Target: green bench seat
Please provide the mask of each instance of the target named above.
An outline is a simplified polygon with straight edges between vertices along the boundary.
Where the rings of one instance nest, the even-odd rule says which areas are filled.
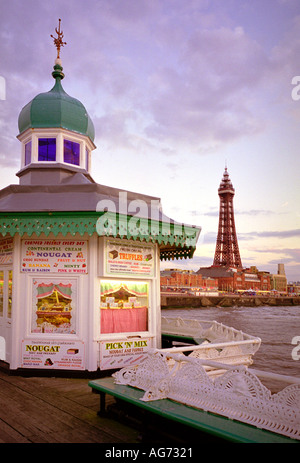
[[[154,401],[146,402],[139,400],[144,396],[144,391],[130,386],[115,384],[113,377],[108,377],[95,380],[89,381],[89,385],[92,389],[92,391],[100,395],[100,410],[99,414],[105,414],[105,398],[106,394],[110,395],[118,399],[157,415],[168,419],[183,425],[188,426],[197,430],[214,436],[219,439],[239,443],[295,443],[299,441],[248,425],[248,424],[236,421],[208,412],[184,405],[168,399],[163,399]]]

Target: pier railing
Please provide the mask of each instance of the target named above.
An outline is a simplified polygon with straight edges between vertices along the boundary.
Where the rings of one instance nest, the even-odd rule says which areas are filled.
[[[160,351],[162,352],[183,353],[192,358],[197,358],[220,361],[227,364],[236,365],[243,365],[247,366],[253,363],[252,357],[260,347],[261,343],[261,339],[247,334],[234,328],[226,326],[219,322],[213,321],[162,317],[162,334],[186,336],[194,338],[198,344],[194,345],[167,348]]]

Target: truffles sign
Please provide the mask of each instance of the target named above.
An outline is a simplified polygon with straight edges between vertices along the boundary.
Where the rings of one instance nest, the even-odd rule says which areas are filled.
[[[22,249],[21,272],[40,273],[52,272],[65,274],[76,273],[78,274],[87,273],[87,241],[71,240],[22,240]]]
[[[106,247],[105,251],[106,257],[106,273],[110,275],[130,275],[146,277],[153,277],[154,273],[154,246],[149,244],[148,245],[133,243],[122,242],[115,240],[108,240],[106,242]]]

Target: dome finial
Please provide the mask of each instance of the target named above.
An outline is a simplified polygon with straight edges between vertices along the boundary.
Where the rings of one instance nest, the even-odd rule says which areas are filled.
[[[61,19],[59,19],[59,27],[55,29],[56,34],[57,32],[57,37],[55,37],[51,34],[52,39],[53,37],[55,47],[57,48],[57,57],[55,61],[54,70],[51,75],[56,79],[57,83],[59,78],[60,80],[64,78],[62,63],[60,57],[60,51],[61,47],[62,47],[68,43],[62,41],[64,35],[60,28],[61,24]]]
[[[53,37],[55,47],[57,48],[57,53],[56,64],[61,64],[60,61],[60,51],[61,47],[62,47],[67,44],[67,43],[62,40],[64,36],[63,33],[64,32],[60,30],[61,23],[61,19],[59,19],[59,27],[54,29],[57,34],[57,37],[55,37],[51,34],[52,39]]]

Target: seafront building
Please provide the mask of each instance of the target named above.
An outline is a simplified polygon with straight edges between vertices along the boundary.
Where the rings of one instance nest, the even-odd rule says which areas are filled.
[[[270,278],[271,280],[271,288],[276,291],[281,292],[287,292],[287,280],[285,272],[284,264],[280,263],[278,265],[278,269],[277,274],[271,274]]]
[[[175,270],[161,271],[161,290],[172,289],[186,289],[190,288],[192,291],[209,292],[214,292],[218,291],[227,292],[236,292],[253,291],[268,292],[272,289],[271,280],[271,275],[267,272],[260,271],[255,267],[244,269],[236,269],[217,267],[213,267],[200,268],[197,272],[186,272],[179,269]]]
[[[270,274],[267,272],[259,271],[254,265],[253,267],[242,269],[215,267],[200,268],[197,273],[198,273],[204,276],[208,276],[216,278],[218,282],[218,287],[219,291],[235,292],[242,291],[247,291],[251,290],[256,291],[270,291],[271,287]]]
[[[160,281],[162,291],[171,290],[186,290],[206,292],[213,292],[217,291],[228,292],[258,292],[262,293],[271,292],[285,294],[300,294],[300,283],[288,284],[283,264],[278,264],[278,271],[275,275],[265,271],[260,271],[254,266],[244,269],[235,269],[218,267],[203,267],[196,272],[178,269],[168,269],[161,271]]]
[[[300,282],[298,281],[294,282],[289,282],[287,286],[287,290],[289,295],[296,295],[294,296],[300,295]]]
[[[180,289],[193,291],[196,292],[202,291],[209,292],[214,292],[218,290],[218,283],[217,279],[209,277],[205,277],[192,271],[182,271],[179,269],[166,269],[161,272],[160,278],[161,290],[163,291]]]

